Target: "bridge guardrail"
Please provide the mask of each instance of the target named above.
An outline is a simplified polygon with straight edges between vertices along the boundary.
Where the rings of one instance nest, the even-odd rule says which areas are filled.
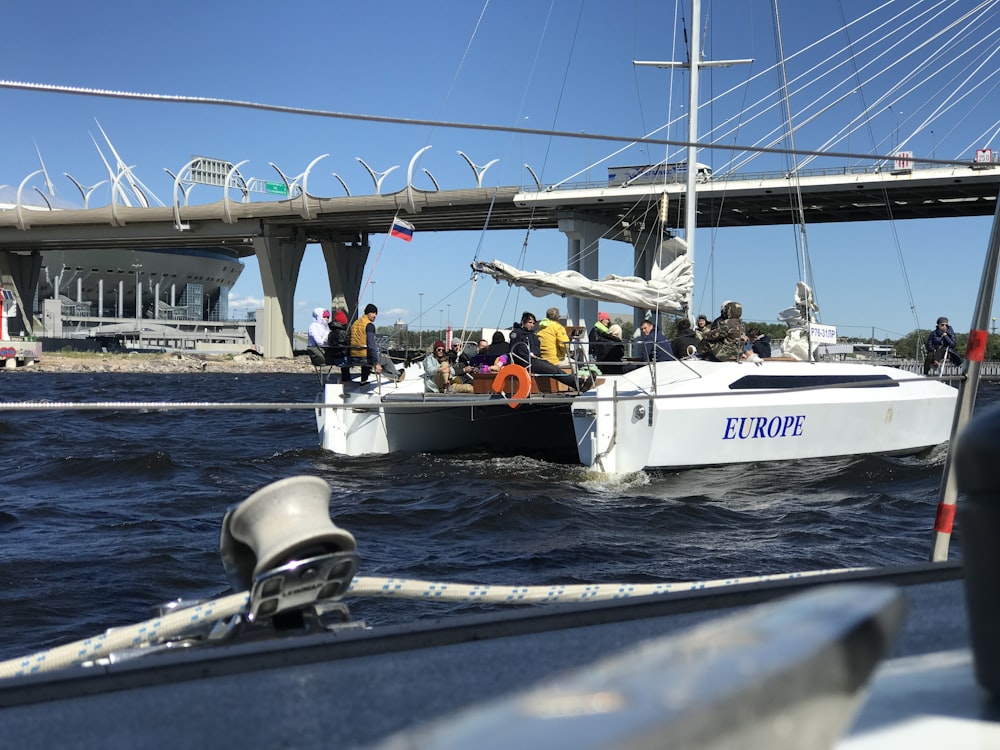
[[[862,166],[824,167],[799,170],[799,175],[804,177],[813,176],[824,177],[850,175],[875,175],[885,172],[893,172],[892,164],[882,166],[874,165]],[[790,178],[790,171],[779,171],[747,172],[715,172],[707,182],[755,181]],[[534,184],[522,184],[520,188],[523,193],[540,192],[547,192],[551,190],[568,190],[595,189],[622,186],[610,186],[606,179],[566,182],[555,185],[544,185],[540,188]],[[913,165],[909,171],[940,168],[940,165],[918,163]],[[971,161],[967,164],[955,166],[965,166],[971,169],[988,168],[993,165],[982,165]],[[669,184],[684,184],[680,181],[670,181]]]

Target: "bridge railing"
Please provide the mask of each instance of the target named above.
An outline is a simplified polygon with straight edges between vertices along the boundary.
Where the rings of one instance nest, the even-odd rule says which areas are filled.
[[[850,175],[875,175],[885,172],[892,173],[893,165],[880,165],[872,164],[861,166],[820,167],[798,170],[801,177],[832,177]],[[791,177],[791,171],[761,171],[759,172],[715,172],[707,182],[737,182],[786,179]],[[534,184],[521,184],[521,190],[526,193],[539,192],[607,188],[611,186],[603,175],[597,179],[560,183],[554,186],[544,185],[540,188]],[[913,165],[908,171],[940,168],[940,165],[918,163]],[[967,166],[972,169],[981,166],[971,162]],[[671,180],[668,184],[682,184],[684,180],[678,181]]]

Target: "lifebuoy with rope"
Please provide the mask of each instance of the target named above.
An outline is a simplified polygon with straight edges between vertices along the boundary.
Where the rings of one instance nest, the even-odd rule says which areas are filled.
[[[516,387],[513,394],[513,399],[523,399],[529,396],[531,389],[531,377],[526,368],[516,364],[507,364],[500,369],[492,382],[491,389],[494,393],[501,393],[508,378],[513,378],[516,382]],[[516,408],[521,404],[517,401],[512,401],[507,404],[512,408]]]

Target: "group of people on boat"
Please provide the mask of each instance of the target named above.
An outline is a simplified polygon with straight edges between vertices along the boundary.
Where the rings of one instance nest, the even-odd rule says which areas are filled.
[[[593,387],[595,380],[591,374],[583,375],[578,371],[574,372],[574,363],[570,360],[571,339],[570,334],[560,321],[559,308],[551,307],[546,312],[546,316],[540,323],[532,312],[524,311],[519,324],[515,323],[510,334],[511,361],[524,367],[535,376],[547,377],[572,389],[583,393]],[[573,328],[572,341],[580,340],[583,329]]]
[[[640,324],[642,351],[642,360],[646,362],[658,362],[689,358],[695,358],[716,361],[737,361],[747,358],[751,349],[762,357],[770,356],[770,339],[757,329],[751,329],[752,336],[755,340],[752,345],[742,320],[742,304],[734,301],[727,301],[722,304],[719,317],[710,323],[705,315],[698,316],[695,329],[685,317],[677,321],[675,338],[671,341],[656,326],[653,320],[645,319]]]
[[[731,361],[763,359],[772,357],[771,338],[756,325],[746,331],[742,319],[742,304],[734,301],[727,301],[722,304],[719,317],[710,323],[706,315],[699,315],[694,328],[686,317],[677,320],[675,337],[670,341],[656,329],[652,321],[644,320],[640,325],[645,361],[664,361],[671,359],[695,358],[716,361]]]
[[[589,333],[589,356],[583,361],[573,353],[574,345],[580,342],[583,332],[581,328],[567,329],[561,321],[559,308],[551,307],[541,321],[531,312],[525,311],[518,322],[513,325],[508,343],[502,331],[494,332],[492,344],[481,339],[477,352],[470,357],[459,351],[458,344],[449,352],[444,342],[435,340],[432,350],[424,360],[425,391],[430,392],[471,392],[475,374],[495,374],[508,364],[520,365],[536,377],[550,378],[575,392],[585,392],[594,386],[596,374],[622,373],[650,362],[661,362],[693,357],[718,361],[736,361],[754,355],[762,358],[771,356],[769,337],[756,327],[746,334],[742,320],[742,307],[739,302],[727,301],[722,306],[719,317],[709,325],[706,316],[699,316],[699,327],[694,330],[687,319],[680,319],[674,341],[669,340],[651,319],[640,322],[639,357],[626,361],[621,325],[612,323],[609,313],[599,311],[597,321]]]
[[[677,321],[675,337],[670,341],[650,318],[640,322],[640,361],[645,362],[660,362],[694,357],[720,361],[736,361],[749,346],[742,322],[742,307],[739,302],[726,301],[723,305],[718,318],[710,324],[706,316],[699,315],[695,329],[686,317]],[[625,357],[620,325],[610,325],[610,316],[605,312],[599,312],[597,324],[590,331],[590,354],[601,369],[613,373]],[[770,356],[769,338],[754,329],[760,350],[767,346],[767,353],[760,356]],[[624,365],[623,371],[636,365]]]
[[[474,354],[469,354],[456,342],[449,351],[442,340],[435,341],[430,352],[423,360],[425,387],[425,391],[435,393],[445,392],[460,393],[472,393],[475,375],[495,374],[505,365],[510,363],[510,348],[502,331],[495,331],[491,342],[481,339]]]
[[[549,378],[576,392],[583,392],[593,387],[595,379],[571,357],[571,344],[582,335],[582,330],[574,329],[572,335],[561,322],[558,307],[546,310],[546,317],[540,322],[532,312],[524,311],[519,322],[514,324],[508,341],[502,331],[495,331],[489,344],[484,338],[475,353],[470,356],[460,351],[458,345],[449,353],[443,341],[435,341],[430,354],[424,358],[425,391],[434,393],[445,392],[457,393],[472,392],[474,375],[495,374],[508,365],[519,365],[536,377]]]
[[[374,304],[368,304],[364,309],[364,313],[349,327],[346,310],[338,309],[333,312],[321,307],[315,307],[307,335],[307,351],[315,366],[335,366],[340,368],[342,384],[352,383],[351,367],[360,367],[359,385],[367,385],[372,372],[378,375],[384,374],[394,381],[399,382],[405,377],[405,371],[397,367],[386,352],[381,351],[376,338],[375,320],[379,311]]]
[[[540,322],[533,313],[525,311],[512,329],[509,343],[501,330],[494,333],[491,342],[482,339],[475,354],[467,355],[457,343],[449,352],[443,341],[435,341],[431,353],[424,358],[425,391],[432,392],[471,392],[475,374],[495,374],[506,364],[519,364],[536,376],[548,377],[575,391],[585,392],[594,386],[594,374],[573,358],[572,347],[582,337],[583,329],[568,330],[560,321],[559,308],[551,307]],[[589,334],[589,357],[604,373],[621,373],[645,363],[694,358],[721,361],[769,358],[772,353],[770,337],[755,326],[746,331],[742,319],[742,305],[736,301],[725,301],[717,318],[710,323],[706,315],[698,315],[694,328],[686,317],[678,320],[673,340],[668,339],[650,318],[640,322],[639,357],[627,363],[621,326],[612,322],[609,314],[601,311]],[[371,303],[352,325],[345,310],[316,307],[308,331],[307,349],[314,365],[340,367],[342,383],[352,383],[351,367],[360,368],[360,384],[365,385],[373,372],[399,383],[406,375],[378,345],[374,325],[379,309]],[[957,350],[956,335],[947,318],[941,316],[925,342],[924,375],[947,362],[959,366],[963,361]]]

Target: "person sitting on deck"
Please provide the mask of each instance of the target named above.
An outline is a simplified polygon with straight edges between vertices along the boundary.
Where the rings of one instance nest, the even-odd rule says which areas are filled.
[[[572,389],[582,392],[592,387],[594,381],[589,377],[582,383],[578,383],[577,377],[570,373],[566,373],[559,367],[541,357],[539,338],[535,332],[536,318],[531,312],[524,312],[520,324],[515,324],[511,333],[510,340],[511,356],[514,363],[526,367],[532,375],[550,377]]]
[[[709,330],[710,326],[709,320],[705,314],[699,314],[696,320],[696,326],[694,330],[695,335],[700,339],[705,331]]]
[[[423,359],[424,370],[425,392],[442,393],[446,391],[451,382],[451,363],[444,341],[436,340],[433,345],[431,353]]]
[[[329,331],[329,326],[330,312],[323,307],[316,307],[313,312],[313,319],[309,326],[307,334],[307,346],[325,346]]]
[[[955,332],[949,324],[948,317],[938,317],[935,329],[930,333],[925,343],[926,356],[924,363],[924,375],[930,374],[931,370],[940,366],[946,359],[953,365],[960,366],[963,361],[956,351],[957,343]]]
[[[337,309],[334,313],[329,328],[326,351],[328,363],[340,367],[342,383],[350,380],[350,367],[348,354],[349,348],[349,334],[347,326],[348,320],[346,313],[343,309]]]
[[[490,369],[495,365],[497,357],[504,352],[495,355],[491,355],[490,350],[491,345],[483,338],[479,343],[477,353],[469,359],[472,374],[495,372],[499,369]],[[502,332],[498,332],[501,344],[506,347]]]
[[[601,374],[622,374],[630,369],[634,369],[634,365],[624,365],[625,351],[625,346],[623,342],[623,332],[620,324],[611,324],[608,328],[608,350],[602,355],[602,359],[595,363]]]
[[[485,365],[487,369],[492,360],[487,359],[486,352],[488,348],[488,342],[484,339],[480,339],[475,354],[469,355],[466,348],[458,353],[456,359],[453,363],[454,372],[461,378],[463,383],[469,384],[473,383],[475,374],[483,372]]]
[[[749,330],[747,334],[750,350],[760,358],[765,359],[772,356],[771,340],[769,336],[761,331],[759,327],[754,326]]]
[[[350,327],[349,345],[350,363],[361,367],[361,373],[360,384],[365,385],[373,369],[376,374],[384,372],[394,381],[401,381],[406,373],[397,370],[395,365],[387,355],[379,350],[376,338],[374,321],[378,313],[377,307],[373,304],[367,304],[364,310],[364,314]]]
[[[330,312],[324,308],[318,307],[313,310],[313,319],[307,330],[307,352],[313,365],[317,367],[334,364],[328,349],[329,326]]]
[[[620,362],[624,354],[624,348],[620,337],[616,338],[610,332],[611,321],[608,312],[599,312],[597,321],[589,333],[589,346],[591,358],[600,366],[604,362]]]
[[[688,351],[691,346],[690,352],[696,353],[698,348],[699,338],[692,328],[691,324],[689,319],[685,317],[678,320],[676,326],[676,332],[671,342],[672,354],[678,359],[682,359],[693,355]]]
[[[716,361],[739,361],[742,355],[745,336],[745,331],[742,319],[742,306],[739,302],[727,301],[722,304],[720,319],[717,326],[703,332],[698,353],[701,358]]]
[[[559,308],[551,307],[546,312],[546,317],[537,324],[536,335],[539,342],[541,358],[554,365],[561,367],[569,364],[569,348],[570,340],[567,330],[559,321]]]
[[[654,325],[651,320],[645,319],[640,323],[640,330],[642,334],[643,350],[643,362],[663,362],[676,360],[671,351],[671,343]]]
[[[487,357],[492,358],[494,364],[496,359],[502,355],[509,355],[510,351],[510,346],[505,337],[503,331],[498,330],[494,332],[491,342],[486,352]]]

